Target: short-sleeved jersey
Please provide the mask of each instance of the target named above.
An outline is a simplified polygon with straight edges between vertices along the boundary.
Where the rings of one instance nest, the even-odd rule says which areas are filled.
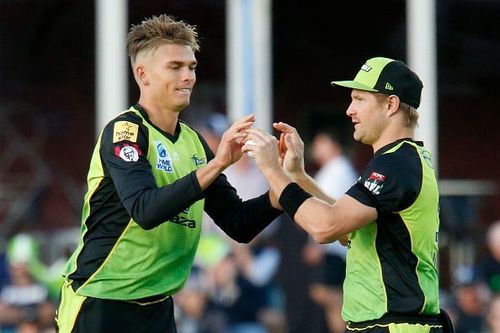
[[[344,301],[342,314],[345,321],[357,322],[378,319],[387,313],[411,315],[439,313],[438,286],[438,275],[436,264],[438,249],[437,240],[439,225],[439,199],[438,188],[429,151],[424,148],[420,142],[405,139],[397,141],[378,150],[362,175],[347,194],[363,204],[376,208],[378,215],[377,220],[351,233],[349,237],[346,278],[344,284]]]
[[[196,170],[206,165],[213,155],[203,138],[185,123],[178,122],[175,135],[171,135],[154,126],[140,105],[136,105],[112,120],[104,129],[99,138],[93,153],[87,179],[88,187],[82,211],[81,240],[77,249],[68,262],[65,277],[71,281],[74,291],[80,295],[105,299],[132,300],[161,295],[171,295],[182,288],[190,272],[200,236],[202,217],[204,209],[224,231],[234,238],[248,242],[280,213],[271,207],[267,194],[243,203],[224,175],[220,175],[203,193],[196,178]]]

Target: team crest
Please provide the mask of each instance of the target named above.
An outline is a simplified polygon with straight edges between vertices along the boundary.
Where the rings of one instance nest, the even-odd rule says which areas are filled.
[[[376,172],[372,172],[369,177],[365,180],[364,185],[367,189],[375,195],[379,195],[381,190],[383,187],[385,182],[386,176]]]
[[[142,153],[139,147],[135,144],[130,145],[128,144],[122,144],[124,145],[119,145],[115,146],[115,155],[119,157],[123,160],[127,162],[137,162]]]
[[[157,160],[156,167],[158,170],[162,170],[169,173],[173,172],[173,169],[172,160],[165,146],[161,142],[157,141],[156,140],[155,145],[157,153]]]

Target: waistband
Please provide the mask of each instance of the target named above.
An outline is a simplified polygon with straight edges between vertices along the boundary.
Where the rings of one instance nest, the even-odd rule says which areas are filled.
[[[439,314],[433,315],[420,314],[410,315],[391,313],[387,313],[380,318],[373,320],[358,322],[347,321],[347,330],[361,330],[369,328],[375,326],[386,326],[390,324],[398,324],[402,323],[427,325],[437,327],[442,327],[442,322]]]
[[[172,296],[160,295],[154,295],[156,296],[151,296],[138,299],[128,300],[125,302],[135,303],[141,305],[149,305],[162,302],[166,300],[172,300]]]
[[[161,295],[155,295],[142,298],[127,300],[116,300],[119,301],[128,302],[137,304],[142,305],[149,305],[165,301],[165,300],[172,299],[172,296],[168,295],[163,295],[159,294]],[[70,282],[72,288],[75,293],[77,290],[84,282],[83,282],[79,280],[73,280]]]

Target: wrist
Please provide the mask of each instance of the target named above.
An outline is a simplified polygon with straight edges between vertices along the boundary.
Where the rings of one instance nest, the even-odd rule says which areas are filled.
[[[288,172],[289,176],[296,182],[300,184],[302,181],[308,178],[308,176],[305,171],[304,169],[301,169],[290,172]]]
[[[286,174],[286,173],[279,164],[274,166],[272,165],[266,164],[263,166],[259,166],[260,170],[264,176],[268,179],[274,178],[275,177],[279,174]]]
[[[208,167],[213,169],[218,173],[222,173],[227,167],[225,164],[217,160],[217,158],[215,158],[213,159],[207,163],[207,165]]]
[[[301,188],[297,183],[293,182],[287,185],[283,190],[279,198],[279,202],[285,212],[294,220],[295,214],[300,206],[308,199],[312,196]]]

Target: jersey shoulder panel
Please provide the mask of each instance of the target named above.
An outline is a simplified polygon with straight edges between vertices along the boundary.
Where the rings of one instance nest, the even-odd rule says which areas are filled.
[[[408,207],[413,203],[419,194],[422,181],[422,168],[419,156],[415,148],[410,144],[404,142],[380,155],[375,156],[365,170],[355,186],[358,190],[349,191],[354,198],[361,202],[373,202],[378,211],[388,213],[399,211]],[[365,190],[359,191],[360,186]]]

